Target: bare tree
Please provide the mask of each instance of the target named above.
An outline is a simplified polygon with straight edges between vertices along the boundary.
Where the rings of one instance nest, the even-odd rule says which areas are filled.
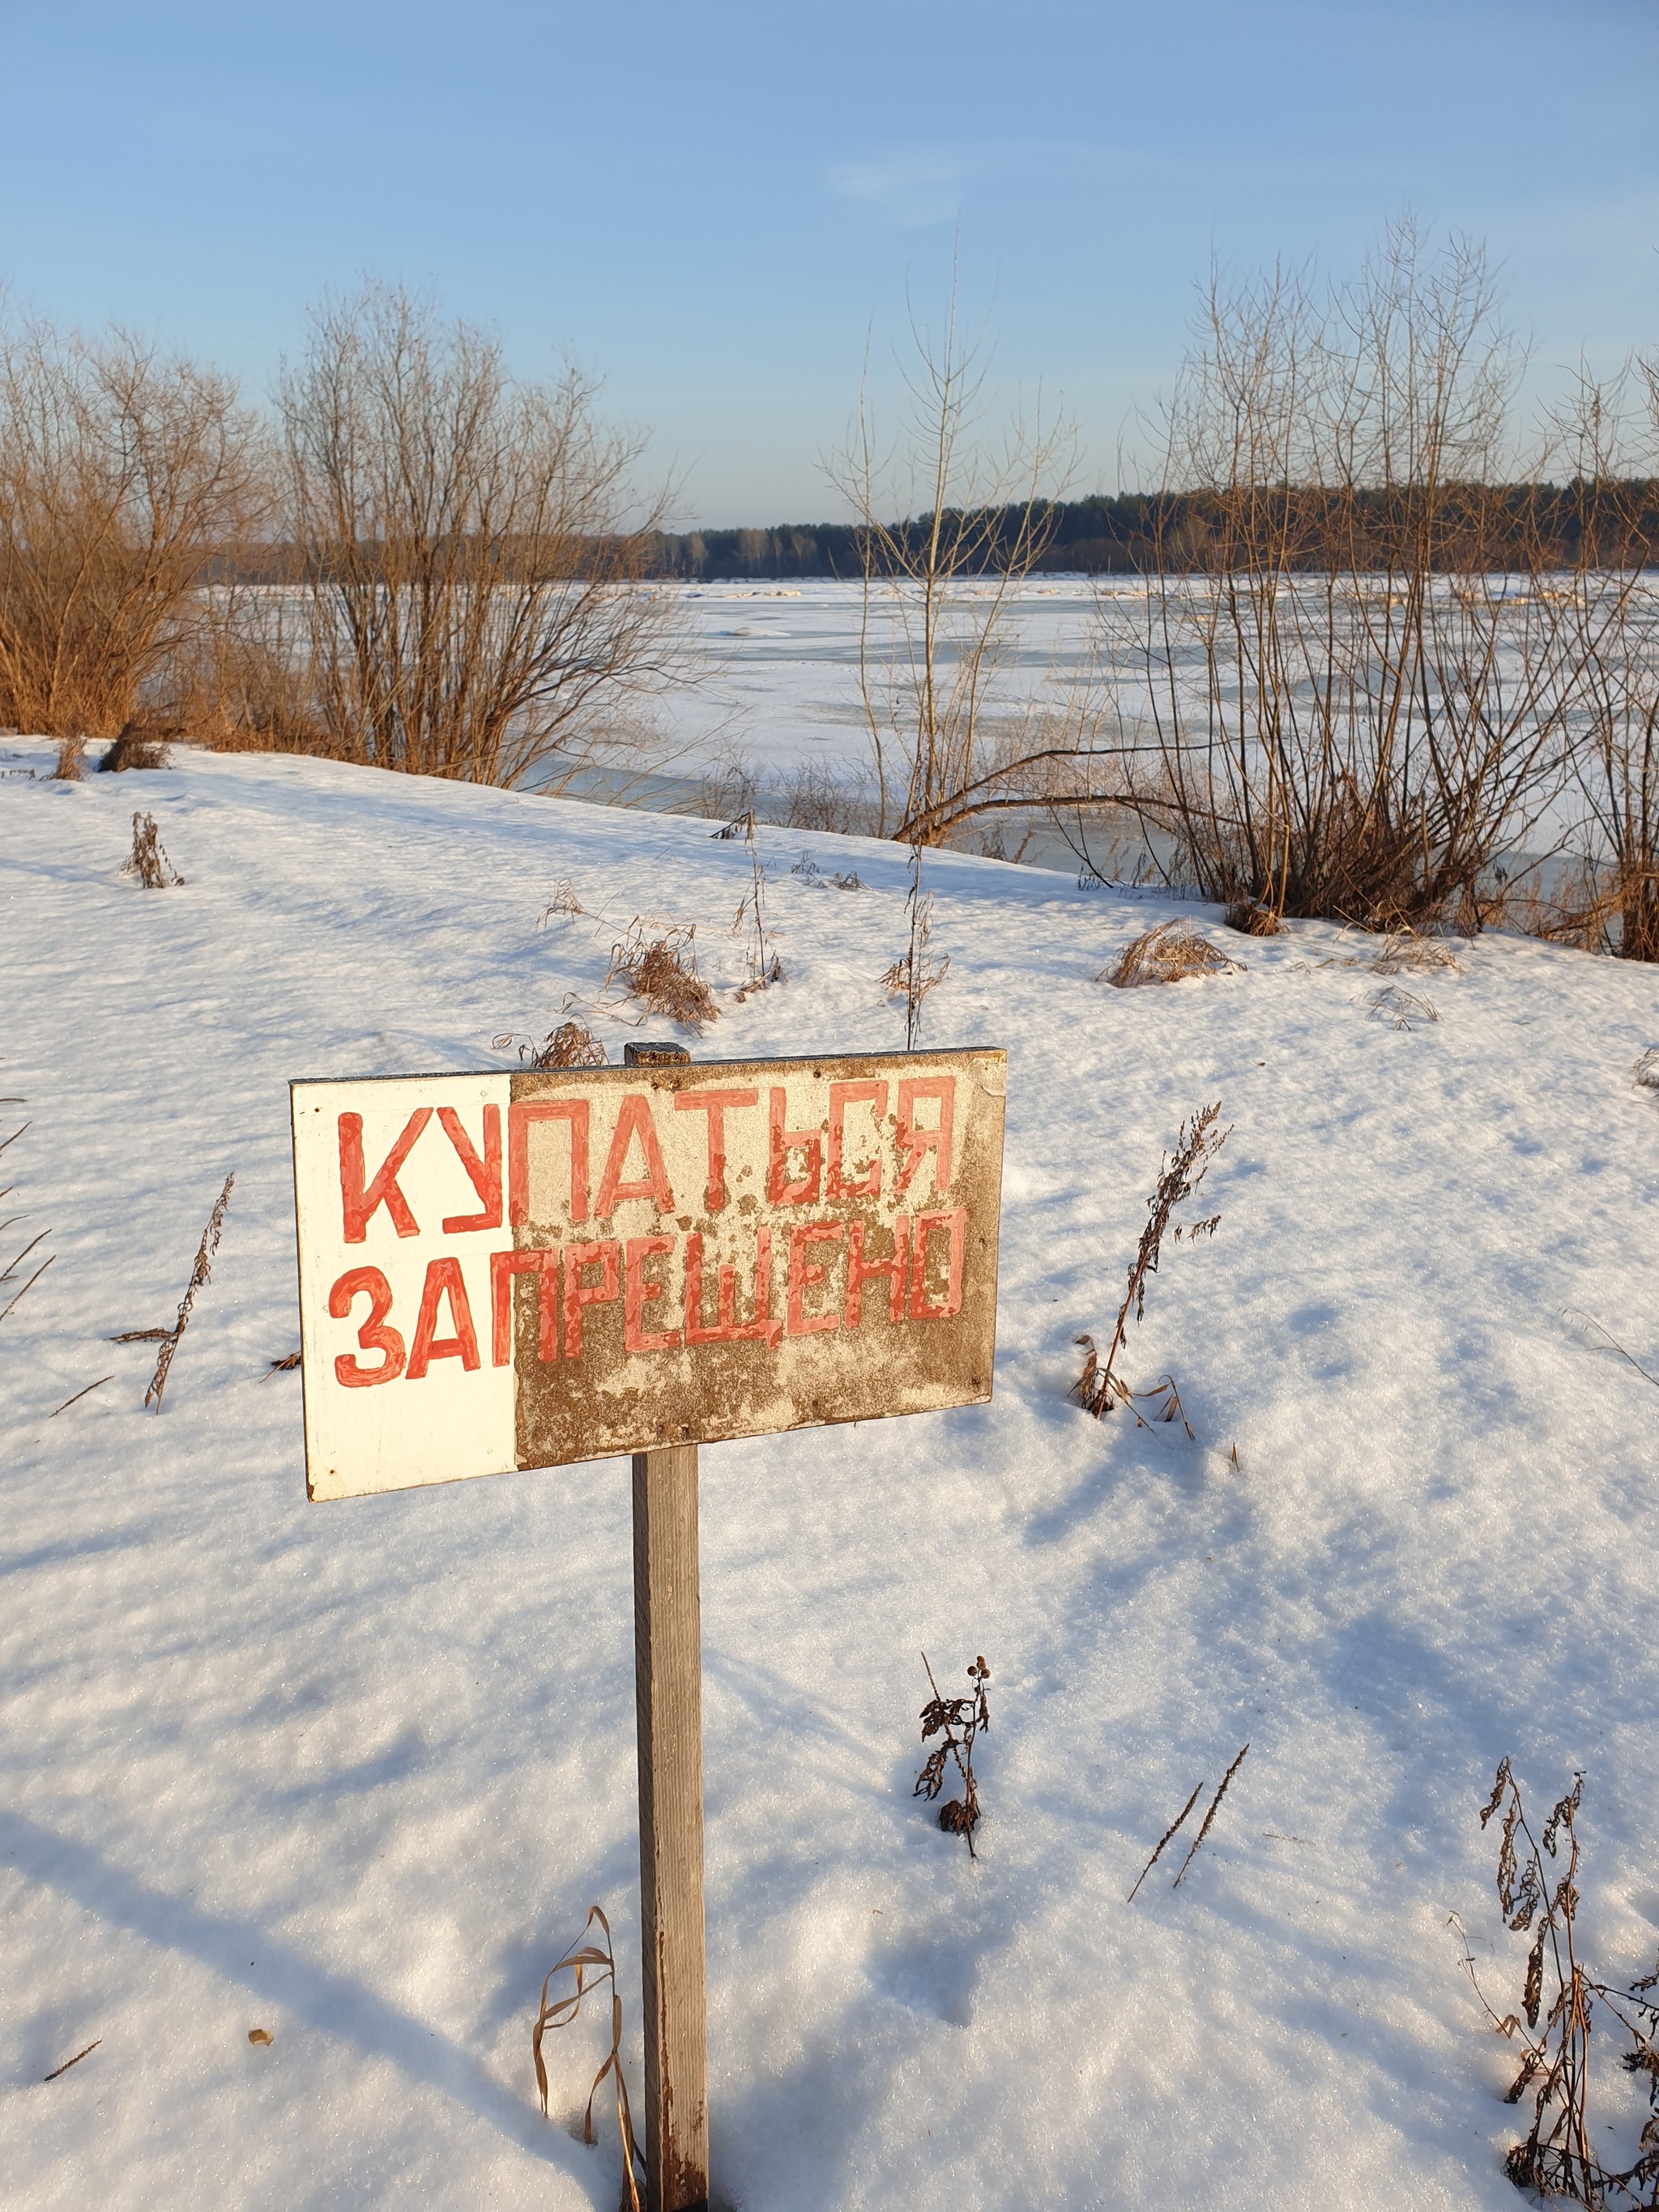
[[[1194,352],[1164,420],[1164,486],[1188,493],[1181,544],[1170,543],[1166,502],[1142,631],[1151,742],[1132,773],[1133,805],[1170,857],[1164,864],[1212,896],[1281,913],[1338,915],[1366,924],[1479,922],[1496,896],[1496,872],[1545,816],[1565,777],[1582,660],[1558,598],[1544,587],[1536,513],[1504,492],[1510,412],[1522,360],[1502,325],[1482,250],[1459,239],[1434,252],[1410,223],[1398,224],[1354,283],[1317,295],[1309,276],[1281,270],[1231,289],[1212,276]]]
[[[1638,406],[1629,364],[1610,379],[1582,371],[1575,391],[1556,416],[1556,428],[1573,471],[1567,491],[1577,559],[1558,582],[1583,672],[1574,758],[1575,784],[1582,811],[1575,860],[1553,896],[1536,902],[1535,924],[1541,931],[1632,959],[1659,962],[1659,588],[1642,500],[1651,490],[1659,434],[1659,368],[1645,368],[1641,379],[1645,407]]]
[[[203,621],[200,581],[212,554],[250,522],[260,500],[258,428],[228,379],[117,329],[97,339],[61,333],[45,322],[25,319],[0,327],[0,720],[64,738],[59,773],[76,775],[85,737],[117,734],[144,702],[153,702]]]
[[[372,764],[498,784],[557,783],[626,725],[629,708],[677,667],[672,602],[641,581],[661,519],[661,501],[636,505],[630,480],[643,441],[596,421],[597,385],[573,368],[547,384],[514,381],[496,341],[464,323],[441,324],[433,304],[392,286],[370,285],[353,299],[329,301],[314,315],[306,355],[280,380],[289,531],[302,562],[310,679],[329,750]]]
[[[933,337],[911,316],[912,363],[904,378],[908,405],[893,450],[882,450],[867,395],[862,398],[846,446],[827,463],[827,474],[855,514],[862,582],[859,659],[860,695],[873,760],[879,833],[914,845],[939,845],[964,823],[988,812],[1086,801],[1093,795],[1093,720],[1085,693],[1012,699],[1006,681],[1020,587],[1038,567],[1054,531],[1053,499],[1062,495],[1074,459],[1075,436],[1066,422],[1015,417],[997,438],[986,434],[982,420],[989,362],[981,340],[962,333],[954,278],[940,334]]]

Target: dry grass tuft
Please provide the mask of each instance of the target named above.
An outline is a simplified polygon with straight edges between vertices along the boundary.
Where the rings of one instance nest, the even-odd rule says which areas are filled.
[[[1095,979],[1121,988],[1176,981],[1188,977],[1243,969],[1243,963],[1232,959],[1188,923],[1165,921],[1147,931],[1129,944],[1115,963],[1101,970]]]
[[[605,983],[619,978],[649,1013],[671,1018],[698,1035],[708,1023],[717,1018],[719,1011],[712,992],[698,975],[695,949],[695,925],[664,927],[635,916],[620,943],[614,945]]]
[[[169,744],[185,739],[186,732],[172,721],[158,719],[152,714],[139,713],[130,717],[97,763],[100,772],[163,769],[170,765]]]
[[[532,1039],[518,1042],[512,1032],[499,1035],[492,1039],[492,1049],[503,1052],[517,1042],[520,1060],[529,1069],[542,1071],[575,1067],[595,1067],[607,1065],[607,1049],[584,1023],[569,1018],[555,1028],[539,1046]]]
[[[1382,945],[1367,963],[1374,973],[1385,975],[1437,970],[1457,972],[1460,965],[1451,947],[1443,940],[1422,936],[1406,927],[1387,933]]]
[[[1431,1001],[1425,995],[1411,993],[1395,986],[1387,986],[1375,993],[1367,1003],[1369,1018],[1385,1021],[1396,1030],[1410,1031],[1425,1024],[1438,1024],[1438,1014]]]
[[[229,1173],[204,1228],[193,1267],[173,1328],[163,1336],[155,1369],[143,1402],[147,1407],[153,1402],[159,1414],[171,1364],[189,1320],[197,1291],[210,1279],[211,1262],[219,1248],[224,1217],[235,1176]]]
[[[152,814],[135,812],[132,818],[133,841],[131,854],[121,870],[122,875],[137,875],[143,888],[160,888],[183,884],[185,879],[172,865],[161,844],[156,823]]]
[[[807,884],[817,887],[829,886],[845,890],[860,890],[867,888],[854,872],[825,873],[814,858],[805,854],[791,871],[792,874],[802,877]]]
[[[1182,1127],[1174,1157],[1165,1156],[1134,1259],[1129,1268],[1126,1291],[1105,1360],[1100,1360],[1093,1339],[1085,1334],[1075,1340],[1086,1350],[1085,1365],[1071,1394],[1098,1419],[1117,1402],[1131,1406],[1134,1395],[1114,1371],[1115,1359],[1125,1346],[1131,1308],[1138,1322],[1143,1315],[1146,1282],[1158,1268],[1162,1242],[1176,1207],[1194,1194],[1231,1131],[1216,1129],[1220,1109],[1218,1101],[1200,1110]],[[1160,1417],[1166,1421],[1179,1417],[1192,1436],[1172,1380],[1167,1376],[1144,1397],[1165,1398]],[[1213,1236],[1220,1218],[1219,1214],[1176,1229],[1174,1241]]]
[[[592,1905],[582,1935],[544,1978],[538,2018],[532,2033],[532,2053],[544,2116],[548,2116],[550,2087],[542,2048],[546,2031],[568,2025],[577,2017],[585,1995],[607,1979],[611,1984],[611,2045],[591,2086],[583,2120],[582,2142],[591,2146],[595,2141],[592,2122],[592,2102],[607,2075],[614,2079],[617,2127],[622,2148],[624,2205],[628,2212],[641,2212],[641,2176],[645,2165],[632,2129],[630,2105],[620,2057],[623,2012],[608,1919],[600,1906]],[[555,1976],[570,1971],[574,1983],[574,1992],[549,2004],[548,1990]],[[586,1941],[596,1920],[604,1935],[602,1942]]]
[[[940,1734],[943,1739],[927,1758],[913,1789],[913,1796],[923,1796],[931,1802],[938,1798],[945,1784],[948,1762],[953,1761],[963,1784],[963,1797],[948,1801],[939,1809],[938,1822],[942,1831],[963,1835],[972,1856],[976,1856],[972,1834],[981,1818],[976,1778],[973,1768],[973,1750],[977,1737],[989,1729],[989,1717],[985,1689],[990,1674],[985,1658],[980,1655],[967,1670],[972,1687],[968,1696],[945,1699],[940,1696],[924,1651],[923,1662],[933,1694],[921,1711],[922,1741]]]
[[[1534,1933],[1525,1964],[1521,2011],[1499,2017],[1481,1990],[1466,1935],[1463,1964],[1493,2029],[1520,2045],[1522,2063],[1504,2100],[1515,2106],[1536,2082],[1530,2131],[1505,2157],[1506,2172],[1516,2186],[1597,2208],[1620,2203],[1648,2209],[1659,2203],[1659,1969],[1621,1988],[1595,1981],[1578,1958],[1577,1933],[1581,1849],[1575,1826],[1584,1786],[1582,1772],[1553,1808],[1538,1838],[1534,1838],[1508,1757],[1501,1761],[1480,1819],[1481,1828],[1503,1812],[1496,1880],[1500,1910],[1511,1932]],[[1632,2166],[1616,2172],[1604,2166],[1591,2147],[1593,2131],[1589,2112],[1590,2037],[1595,2000],[1632,2039],[1621,2067],[1646,2081],[1650,2110]],[[1554,1992],[1545,2011],[1546,1974]]]
[[[540,918],[542,925],[555,918],[574,918],[581,915],[585,910],[570,881],[566,878],[559,878],[554,887],[553,893]]]
[[[1640,1086],[1659,1093],[1659,1048],[1650,1048],[1644,1052],[1634,1064],[1632,1071],[1634,1082]]]
[[[1249,900],[1242,900],[1229,905],[1225,909],[1224,917],[1226,926],[1238,933],[1254,937],[1269,937],[1281,933],[1282,926],[1280,917],[1272,908]]]

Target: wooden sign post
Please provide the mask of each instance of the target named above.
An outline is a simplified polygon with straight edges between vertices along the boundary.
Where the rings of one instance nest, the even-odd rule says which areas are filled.
[[[993,1388],[1006,1056],[988,1049],[693,1065],[680,1048],[635,1046],[622,1067],[294,1083],[292,1088],[307,1492],[315,1501],[632,1454],[648,2212],[694,2212],[708,2192],[697,1490],[699,1443],[983,1402]]]
[[[692,1443],[633,1455],[632,1487],[647,2212],[703,2212],[708,2196],[697,1445]],[[688,1063],[690,1054],[677,1047],[628,1045],[626,1066]]]

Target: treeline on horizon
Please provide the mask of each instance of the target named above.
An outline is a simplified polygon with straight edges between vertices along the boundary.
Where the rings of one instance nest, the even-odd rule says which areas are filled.
[[[1622,482],[1610,501],[1607,486],[1579,483],[1468,487],[1466,532],[1444,518],[1461,503],[1443,490],[1438,494],[1445,564],[1456,566],[1467,537],[1479,536],[1488,568],[1526,563],[1565,567],[1659,559],[1659,479]],[[1214,493],[1197,491],[1094,496],[1044,506],[1038,521],[1047,538],[1034,569],[1048,574],[1200,573],[1217,566],[1232,532]],[[860,527],[847,523],[660,532],[647,574],[684,580],[857,579],[864,571]],[[1261,491],[1294,550],[1289,565],[1326,570],[1339,549],[1347,567],[1384,566],[1399,548],[1402,496],[1382,492],[1337,495],[1294,487]],[[996,570],[995,548],[1011,545],[1030,519],[1024,507],[1009,507],[988,522],[986,570]],[[929,524],[925,516],[895,531],[900,540],[918,546]]]
[[[1460,567],[1479,543],[1479,566],[1488,568],[1659,563],[1659,479],[1635,479],[1612,485],[1582,483],[1470,486],[1463,501],[1443,488],[1437,495],[1437,566]],[[1226,566],[1237,522],[1214,492],[1097,495],[1042,506],[1036,520],[1045,541],[1033,568],[1045,574],[1196,574]],[[864,570],[861,528],[854,522],[646,532],[626,546],[595,538],[591,571],[690,581],[858,579]],[[1333,494],[1312,488],[1279,487],[1256,494],[1290,549],[1287,566],[1312,571],[1388,567],[1397,556],[1410,495],[1381,491]],[[275,584],[303,581],[307,568],[299,549],[279,540],[219,552],[210,566],[213,580]],[[987,573],[1030,520],[1024,507],[1010,507],[988,517],[982,535]],[[931,520],[925,515],[893,529],[897,542],[919,550]]]

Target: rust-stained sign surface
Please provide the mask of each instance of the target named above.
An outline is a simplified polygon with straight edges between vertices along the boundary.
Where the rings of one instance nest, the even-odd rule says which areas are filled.
[[[292,1085],[308,1494],[325,1499],[659,1447],[939,1408],[989,1399],[992,1386],[1006,1062],[999,1050],[295,1083]]]

